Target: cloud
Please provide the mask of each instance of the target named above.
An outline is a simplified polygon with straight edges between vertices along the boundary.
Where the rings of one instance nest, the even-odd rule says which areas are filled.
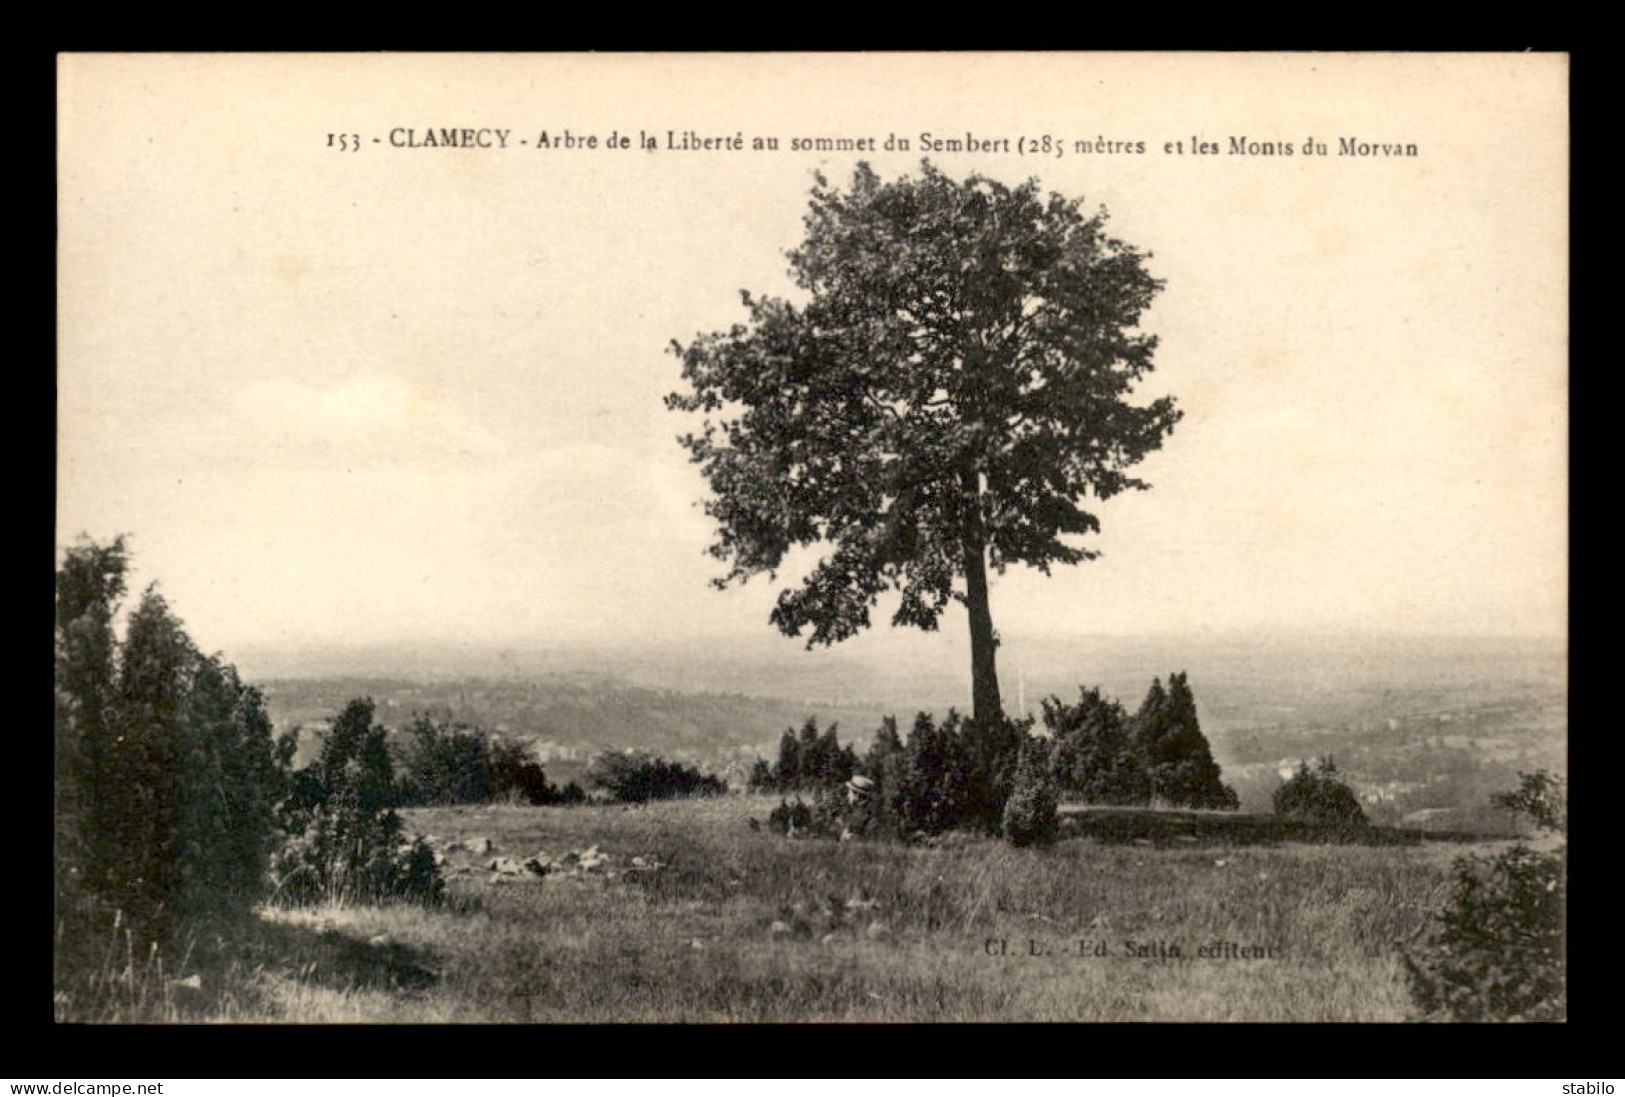
[[[233,415],[243,428],[245,439],[263,455],[275,459],[307,457],[316,462],[382,466],[483,457],[500,449],[495,435],[472,420],[443,393],[390,375],[372,374],[346,378],[324,387],[281,378],[256,382],[241,390],[233,401]]]

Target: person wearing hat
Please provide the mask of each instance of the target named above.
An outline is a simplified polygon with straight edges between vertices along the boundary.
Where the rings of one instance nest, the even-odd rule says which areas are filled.
[[[865,834],[870,829],[873,818],[873,803],[874,781],[866,776],[857,773],[846,782],[847,806],[843,838],[848,834],[855,836]]]

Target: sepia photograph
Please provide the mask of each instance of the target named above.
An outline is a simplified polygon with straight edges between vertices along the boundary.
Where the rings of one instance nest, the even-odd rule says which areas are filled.
[[[53,1010],[59,1024],[1371,1023],[1567,1022],[1569,58],[1541,53],[82,53],[58,55]]]

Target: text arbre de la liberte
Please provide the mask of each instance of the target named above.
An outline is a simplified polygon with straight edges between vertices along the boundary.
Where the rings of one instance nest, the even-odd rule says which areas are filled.
[[[1041,132],[1016,136],[988,136],[969,131],[947,137],[926,130],[914,136],[791,136],[702,133],[694,129],[638,130],[636,136],[617,129],[603,135],[577,133],[571,129],[538,131],[535,138],[515,138],[513,129],[492,127],[396,127],[388,130],[387,145],[402,149],[508,149],[524,145],[542,151],[640,150],[646,152],[849,152],[856,153],[899,152],[998,154],[1047,157],[1074,155],[1144,155],[1160,148],[1157,140],[1109,138],[1101,134],[1077,139]],[[1371,140],[1342,135],[1333,142],[1310,136],[1300,141],[1230,135],[1215,141],[1196,135],[1159,143],[1164,156],[1317,157],[1387,157],[1415,158],[1421,154],[1416,142]],[[365,142],[360,134],[328,133],[326,146],[343,151],[359,151]],[[384,138],[372,137],[370,144],[384,145]]]

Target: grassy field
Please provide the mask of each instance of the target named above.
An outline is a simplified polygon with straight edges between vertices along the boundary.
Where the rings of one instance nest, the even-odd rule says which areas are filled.
[[[164,993],[135,1000],[140,958],[129,957],[130,1000],[120,1007],[115,962],[101,1019],[332,1022],[1228,1021],[1399,1021],[1411,1016],[1397,948],[1414,939],[1445,895],[1448,865],[1464,848],[1445,842],[1401,846],[1216,844],[1211,838],[1164,844],[1071,837],[1048,851],[1016,850],[995,840],[957,836],[936,846],[787,839],[750,827],[775,801],[731,796],[713,800],[577,808],[485,807],[422,809],[407,813],[409,825],[445,845],[457,839],[489,838],[490,852],[451,852],[451,901],[436,910],[403,906],[265,910],[256,925],[198,940],[188,970],[164,972]],[[559,865],[545,878],[526,872],[496,879],[486,867],[492,859],[594,848],[608,857],[589,871]]]

